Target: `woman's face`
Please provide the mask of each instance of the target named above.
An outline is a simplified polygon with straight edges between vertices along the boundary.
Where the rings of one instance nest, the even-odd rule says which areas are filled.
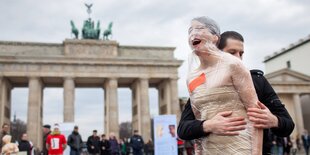
[[[209,50],[207,49],[203,49],[208,47],[207,44],[212,45],[216,43],[218,38],[218,37],[210,33],[209,29],[202,23],[199,22],[194,20],[194,21],[191,22],[191,25],[188,31],[189,36],[188,41],[190,46],[192,50],[197,52],[198,51],[202,52],[204,50]]]

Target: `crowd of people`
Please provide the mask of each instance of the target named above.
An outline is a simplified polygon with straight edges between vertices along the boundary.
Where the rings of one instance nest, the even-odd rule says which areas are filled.
[[[271,137],[272,141],[270,141],[272,147],[271,148],[271,155],[294,155],[301,154],[302,152],[306,155],[309,155],[310,137],[307,130],[305,130],[303,134],[300,136],[297,135],[295,136],[282,137],[272,134],[268,135]],[[195,144],[194,140],[184,140],[178,139],[178,155],[184,155],[185,151],[186,155],[195,155],[194,150]]]
[[[42,152],[36,151],[31,141],[29,141],[27,133],[23,133],[19,140],[15,142],[11,141],[11,136],[9,133],[9,124],[3,124],[0,134],[1,141],[0,146],[0,153],[6,155],[16,153],[23,153],[23,155],[29,155],[40,154],[44,155],[59,154],[63,154],[63,152],[68,146],[70,150],[70,155],[79,155],[81,154],[98,155],[154,155],[154,143],[150,140],[146,143],[144,143],[143,138],[139,135],[137,130],[135,130],[133,136],[130,138],[117,139],[114,133],[110,133],[109,138],[105,134],[99,135],[97,134],[97,130],[93,130],[93,134],[89,136],[86,142],[82,141],[82,136],[80,135],[78,126],[74,126],[72,133],[66,138],[60,131],[59,125],[55,124],[52,131],[50,125],[44,125],[43,130],[44,134],[43,138],[44,144]],[[295,155],[299,152],[305,152],[306,155],[309,155],[310,137],[307,130],[300,136],[296,136],[280,137],[273,134],[270,135],[272,140],[271,143],[272,147],[271,149],[272,155]],[[183,155],[184,151],[188,155],[194,155],[195,142],[192,140],[184,140],[178,139],[178,154]]]
[[[62,155],[68,146],[70,150],[70,155],[79,155],[83,154],[96,155],[154,155],[154,146],[152,140],[150,140],[146,143],[144,143],[143,137],[139,135],[137,130],[135,130],[132,137],[128,138],[118,139],[114,133],[110,133],[108,138],[108,136],[104,134],[100,135],[97,134],[97,130],[93,130],[93,133],[88,138],[86,142],[82,141],[82,136],[80,135],[78,126],[74,126],[72,133],[67,137],[60,131],[60,126],[56,124],[52,126],[48,125],[43,125],[43,145],[41,151],[35,149],[31,141],[29,141],[26,133],[23,133],[19,140],[13,143],[11,139],[12,137],[9,132],[9,124],[3,124],[0,136],[1,140],[0,146],[0,150],[1,154],[8,155],[12,154],[17,153],[25,155],[35,155],[39,154],[44,155]]]

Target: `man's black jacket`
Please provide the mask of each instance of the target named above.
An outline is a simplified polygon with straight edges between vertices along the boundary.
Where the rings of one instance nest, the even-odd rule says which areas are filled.
[[[290,135],[294,128],[294,123],[292,119],[284,106],[279,99],[277,95],[269,83],[265,78],[262,71],[258,70],[251,70],[251,75],[259,101],[261,102],[278,118],[279,126],[278,128],[264,129],[263,146],[263,154],[269,154],[272,143],[271,132],[277,136],[282,137],[286,137]],[[189,99],[182,114],[178,127],[178,134],[179,138],[186,140],[191,140],[203,137],[209,135],[203,131],[202,125],[203,121],[196,120],[190,104],[190,100]]]

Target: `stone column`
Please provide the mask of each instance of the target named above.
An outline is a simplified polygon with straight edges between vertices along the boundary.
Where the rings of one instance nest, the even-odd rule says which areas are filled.
[[[171,94],[170,88],[170,84],[168,80],[163,80],[158,86],[158,92],[159,96],[158,94],[159,100],[158,98],[159,104],[159,113],[160,115],[167,114],[172,114],[171,111],[171,104],[168,103],[171,102],[170,94]]]
[[[118,108],[118,101],[117,90],[118,86],[117,79],[115,78],[109,78],[111,79],[107,79],[104,84],[105,107],[104,112],[105,110],[105,132],[106,134],[110,134],[112,132],[117,136],[115,137],[119,137],[119,124],[118,113],[119,115]]]
[[[64,122],[74,122],[74,116],[75,107],[74,109],[75,93],[75,86],[74,79],[68,77],[64,79],[64,91],[63,95],[64,99]]]
[[[302,134],[304,130],[304,124],[302,110],[301,106],[300,95],[298,94],[294,94],[293,96],[294,106],[296,118],[296,124],[297,130],[299,134]]]
[[[141,133],[141,118],[140,120],[141,116],[141,112],[140,107],[141,109],[140,102],[141,90],[138,88],[140,88],[139,86],[139,82],[137,82],[137,79],[134,83],[133,82],[131,86],[132,94],[132,129],[135,130],[140,130]]]
[[[149,86],[148,79],[144,78],[142,78],[137,80],[133,83],[131,87],[132,91],[132,105],[133,109],[132,116],[133,114],[132,122],[133,130],[138,130],[145,141],[147,141],[151,136],[151,121],[149,105],[149,95],[148,90]]]
[[[169,102],[171,109],[171,114],[175,114],[177,117],[177,122],[179,122],[181,112],[178,94],[177,80],[179,79],[176,78],[171,78],[170,80],[169,78],[170,88],[170,102]]]
[[[30,141],[32,141],[35,147],[39,148],[41,150],[43,145],[42,140],[43,142],[42,135],[42,111],[43,91],[43,84],[40,78],[36,77],[31,77],[29,80],[29,90],[28,105],[28,109],[27,128],[27,133]]]
[[[2,77],[0,77],[0,126],[1,126],[5,123],[10,124],[10,118],[11,100],[11,91],[12,87],[11,85],[6,78]]]

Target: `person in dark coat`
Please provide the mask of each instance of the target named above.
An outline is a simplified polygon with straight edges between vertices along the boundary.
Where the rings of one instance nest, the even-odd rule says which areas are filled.
[[[119,155],[120,153],[120,146],[114,134],[115,133],[110,133],[110,140],[109,138],[110,147],[111,155]]]
[[[99,144],[100,150],[101,155],[110,155],[110,144],[108,140],[106,139],[106,135],[104,134],[102,134],[101,137],[102,138]]]
[[[152,141],[152,139],[148,139],[150,140],[145,144],[145,148],[144,149],[145,155],[153,155],[154,153],[154,145]]]
[[[258,98],[261,103],[258,103],[261,109],[253,108],[249,108],[248,113],[251,121],[254,122],[254,127],[264,129],[263,146],[263,154],[270,154],[272,144],[272,140],[269,135],[271,131],[276,135],[282,137],[289,136],[292,132],[295,125],[292,119],[286,109],[269,83],[263,75],[263,72],[259,70],[250,70],[252,78]],[[189,99],[182,113],[178,128],[178,135],[181,139],[188,140],[192,140],[207,136],[211,133],[226,136],[231,136],[238,135],[238,132],[245,129],[245,119],[241,117],[230,117],[233,112],[227,111],[218,113],[217,115],[210,120],[196,120],[191,105],[190,101]],[[244,52],[243,48],[243,37],[239,33],[232,31],[227,31],[222,34],[220,40],[218,47],[225,52],[227,52],[241,59]],[[230,124],[235,124],[235,126],[231,126]],[[228,125],[231,128],[227,128]]]
[[[19,152],[27,152],[27,155],[31,155],[31,150],[32,152],[33,146],[32,144],[29,140],[28,142],[28,137],[26,133],[23,133],[20,141],[18,141],[18,144]]]
[[[309,151],[310,141],[310,137],[307,130],[304,130],[304,132],[302,136],[301,137],[304,147],[306,155],[309,155]]]
[[[82,138],[80,134],[79,135],[78,126],[75,126],[73,131],[68,137],[68,138],[67,142],[70,147],[70,155],[80,155],[83,144]]]
[[[284,148],[284,155],[290,155],[291,150],[292,146],[292,142],[290,138],[290,136],[282,138],[284,139],[284,146],[283,144]]]
[[[93,135],[89,136],[86,144],[87,145],[87,149],[90,155],[99,155],[100,151],[99,145],[100,139],[100,138],[101,137],[97,136],[97,130],[93,130]]]
[[[284,153],[284,138],[282,137],[278,137],[280,136],[273,135],[273,139],[272,144],[273,144],[271,149],[271,153],[274,155],[283,155]]]
[[[134,130],[134,134],[130,139],[130,144],[133,150],[133,155],[142,155],[143,153],[144,142],[142,137],[138,134],[138,130]]]
[[[51,133],[51,126],[47,124],[43,126],[43,141],[42,154],[44,155],[48,155],[48,151],[46,147],[46,142],[47,138]]]
[[[3,143],[2,139],[4,136],[9,134],[9,124],[5,123],[2,125],[2,128],[0,134],[0,154],[2,149],[2,148],[4,144]]]

